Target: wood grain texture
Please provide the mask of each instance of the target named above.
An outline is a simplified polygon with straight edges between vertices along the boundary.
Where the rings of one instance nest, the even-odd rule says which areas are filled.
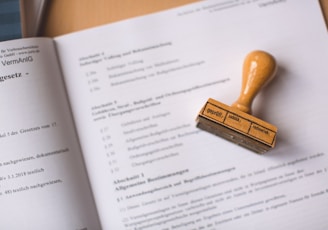
[[[189,3],[195,2],[198,0],[167,0],[163,1],[155,0],[97,0],[93,1],[89,0],[50,0],[47,10],[42,31],[42,36],[52,37],[96,26],[129,18],[143,15],[179,6]]]

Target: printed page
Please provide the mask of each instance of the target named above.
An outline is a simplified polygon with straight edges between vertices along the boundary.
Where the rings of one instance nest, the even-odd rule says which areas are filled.
[[[0,43],[0,154],[0,229],[34,229],[73,230],[100,229],[97,213],[82,158],[80,147],[78,143],[74,125],[70,111],[64,86],[54,47],[53,40],[44,38],[16,40]]]
[[[241,229],[264,229],[326,229],[328,225],[326,214],[328,210],[328,146],[326,142],[327,114],[326,98],[328,47],[327,34],[318,2],[310,0],[260,1],[206,1],[167,11],[56,38],[55,42],[59,53],[75,120],[103,229]],[[195,118],[209,97],[230,105],[238,98],[240,92],[243,61],[248,52],[259,49],[267,51],[276,58],[278,65],[277,75],[256,98],[253,104],[253,115],[278,127],[276,147],[264,155],[258,155],[248,150],[197,128]]]

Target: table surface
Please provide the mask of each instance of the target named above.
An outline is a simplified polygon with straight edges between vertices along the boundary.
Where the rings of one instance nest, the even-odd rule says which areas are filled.
[[[99,0],[95,1],[85,0],[57,0],[55,1],[49,1],[45,14],[44,23],[42,29],[41,36],[53,37],[64,34],[77,31],[88,28],[113,22],[129,18],[151,13],[179,6],[190,3],[200,1],[198,0],[166,0],[162,1],[146,0]],[[327,26],[328,24],[328,0],[320,0],[326,21]]]

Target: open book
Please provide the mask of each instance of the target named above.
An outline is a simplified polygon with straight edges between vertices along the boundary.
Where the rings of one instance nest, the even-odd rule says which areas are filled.
[[[0,229],[47,229],[76,230],[113,229],[117,230],[148,229],[260,229],[319,229],[328,229],[328,186],[327,101],[328,45],[326,29],[318,2],[313,0],[255,1],[233,1],[212,0],[197,3],[153,14],[54,38],[31,38],[0,43]],[[245,54],[256,49],[264,50],[276,57],[279,68],[276,78],[258,95],[253,105],[253,115],[278,126],[277,147],[264,155],[259,155],[196,128],[195,120],[200,109],[210,96],[226,104],[232,104],[238,97],[241,85],[241,70]]]

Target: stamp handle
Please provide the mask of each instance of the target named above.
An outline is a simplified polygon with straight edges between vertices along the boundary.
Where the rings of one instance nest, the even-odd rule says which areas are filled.
[[[247,55],[244,61],[243,67],[242,84],[241,92],[237,101],[231,105],[241,111],[251,114],[251,108],[253,100],[261,88],[273,78],[276,72],[277,67],[276,66],[276,61],[272,55],[264,51],[258,50],[252,52]]]

